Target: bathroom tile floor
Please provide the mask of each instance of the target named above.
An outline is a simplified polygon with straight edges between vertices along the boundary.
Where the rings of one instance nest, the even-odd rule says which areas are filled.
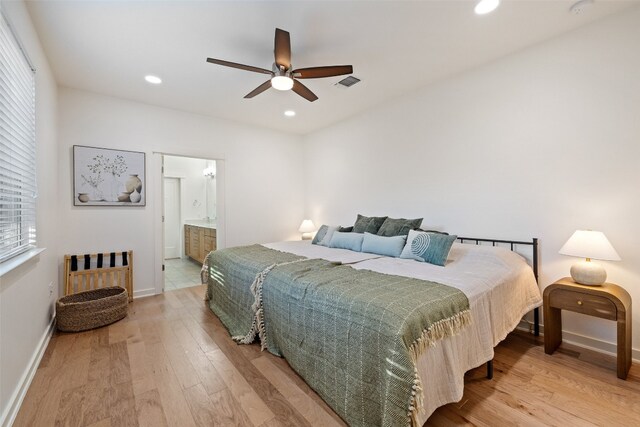
[[[169,259],[165,260],[165,291],[168,291],[200,285],[201,284],[200,275],[201,265],[195,261],[189,258],[180,259],[179,257],[175,259]]]

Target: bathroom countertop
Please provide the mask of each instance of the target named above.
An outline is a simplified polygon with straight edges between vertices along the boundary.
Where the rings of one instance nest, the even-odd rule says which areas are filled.
[[[186,225],[201,227],[205,228],[216,229],[217,225],[215,221],[199,220],[185,220],[184,223]]]

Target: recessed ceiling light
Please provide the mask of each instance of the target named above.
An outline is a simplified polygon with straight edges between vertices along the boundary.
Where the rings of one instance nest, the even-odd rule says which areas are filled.
[[[156,76],[152,75],[147,75],[146,77],[145,75],[145,80],[149,83],[154,84],[158,84],[162,83],[162,79]]]
[[[284,115],[288,117],[294,117],[296,114],[296,112],[292,110],[288,110],[284,112]]]
[[[499,6],[500,2],[500,0],[480,0],[477,4],[474,9],[475,13],[479,15],[483,15],[489,13],[493,11]]]

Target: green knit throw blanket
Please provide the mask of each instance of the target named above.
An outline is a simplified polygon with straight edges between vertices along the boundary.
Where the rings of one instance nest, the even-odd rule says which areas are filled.
[[[208,265],[208,279],[207,298],[210,308],[218,317],[234,338],[246,336],[251,329],[257,332],[256,325],[254,324],[255,312],[252,308],[255,301],[255,296],[251,289],[251,285],[258,274],[271,265],[305,258],[291,254],[274,250],[258,245],[237,247],[214,251],[209,254],[206,261]]]
[[[322,398],[351,426],[396,426],[417,425],[417,416],[423,405],[423,393],[416,366],[419,356],[439,340],[457,333],[470,322],[469,302],[465,294],[455,288],[434,282],[361,270],[323,260],[308,259],[272,250],[251,246],[244,248],[234,248],[233,255],[210,260],[211,278],[216,270],[229,276],[231,271],[246,269],[243,274],[233,273],[233,278],[247,277],[250,269],[254,276],[249,282],[242,283],[242,301],[237,301],[223,311],[226,320],[213,308],[224,304],[213,302],[219,295],[210,293],[210,305],[240,343],[250,343],[258,332],[264,348],[277,355],[284,356],[289,363]],[[252,321],[243,320],[236,331],[228,327],[229,317],[244,317],[253,312]],[[217,267],[220,261],[233,267]],[[239,259],[250,258],[254,257],[244,265]]]

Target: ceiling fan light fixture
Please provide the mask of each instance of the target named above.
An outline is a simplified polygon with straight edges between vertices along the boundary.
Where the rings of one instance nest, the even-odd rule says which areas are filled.
[[[284,115],[288,117],[292,117],[296,116],[296,112],[292,110],[286,110],[284,113]]]
[[[493,11],[499,6],[500,2],[500,0],[480,0],[476,5],[474,10],[476,14],[481,15],[487,14]]]
[[[290,90],[293,88],[293,83],[294,85],[293,79],[287,76],[274,76],[271,80],[271,84],[274,89],[283,91]]]

